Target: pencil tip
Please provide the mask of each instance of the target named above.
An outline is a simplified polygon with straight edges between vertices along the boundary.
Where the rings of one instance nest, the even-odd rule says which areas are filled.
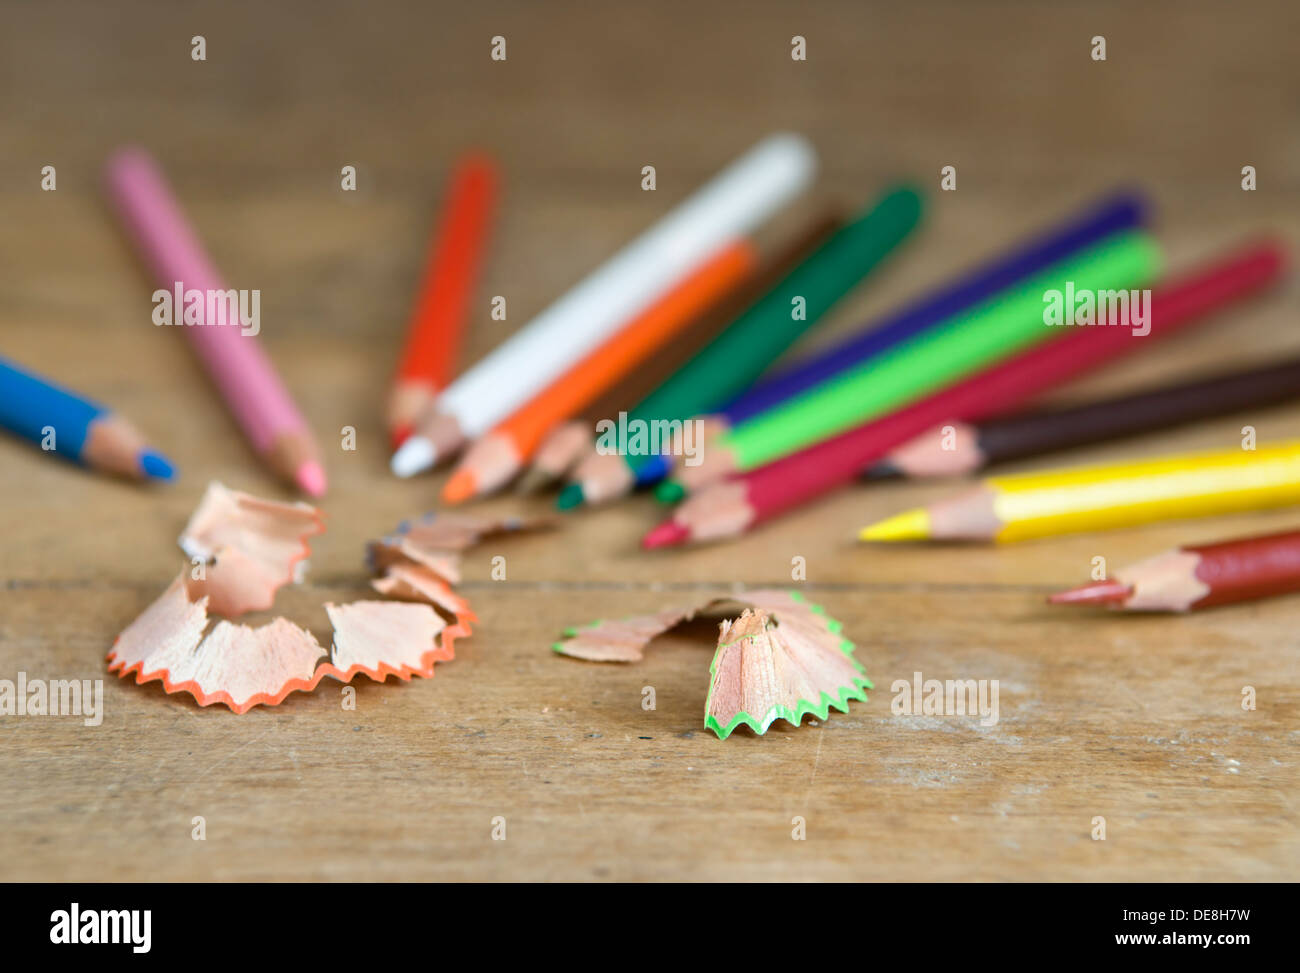
[[[414,432],[414,426],[410,423],[405,423],[393,428],[390,432],[390,450],[395,453]]]
[[[476,495],[478,488],[477,477],[471,469],[461,468],[454,471],[444,486],[442,493],[442,498],[445,503],[454,505],[469,499]]]
[[[681,544],[689,538],[690,534],[689,528],[674,520],[668,520],[658,525],[645,534],[641,541],[642,548],[648,550]]]
[[[319,497],[325,494],[327,487],[326,475],[321,465],[313,460],[309,460],[298,467],[295,473],[295,482],[304,492],[313,497]]]
[[[151,449],[146,449],[140,455],[139,461],[141,469],[146,476],[153,479],[168,481],[173,480],[175,473],[175,469],[169,460],[161,454]]]
[[[1132,586],[1116,581],[1101,581],[1056,593],[1048,597],[1048,602],[1052,604],[1101,603],[1116,603],[1124,601],[1133,594]]]
[[[549,486],[555,478],[543,470],[532,467],[521,476],[516,485],[516,492],[520,495],[525,496],[534,495]]]
[[[870,482],[897,479],[903,475],[901,470],[891,462],[882,460],[866,469],[861,475],[860,479],[865,482]]]
[[[653,454],[635,459],[629,457],[628,461],[635,475],[635,482],[637,486],[644,486],[662,481],[673,473],[675,466],[672,457],[666,454]]]
[[[677,481],[667,480],[660,483],[655,489],[655,498],[662,504],[669,505],[677,503],[685,497],[686,491],[683,485]]]
[[[868,526],[862,529],[859,534],[859,540],[878,542],[896,542],[929,539],[931,527],[929,513],[923,508],[914,508]]]
[[[584,492],[580,483],[570,483],[563,488],[556,501],[556,507],[560,510],[568,510],[580,506],[584,501]]]
[[[431,440],[421,435],[411,435],[393,455],[390,462],[391,471],[400,478],[407,478],[434,467],[436,460],[436,449]]]

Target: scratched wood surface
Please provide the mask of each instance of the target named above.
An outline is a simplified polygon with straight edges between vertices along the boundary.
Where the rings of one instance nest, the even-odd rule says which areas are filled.
[[[476,358],[761,134],[786,127],[808,133],[823,155],[823,189],[853,205],[897,175],[936,189],[941,165],[958,167],[958,191],[930,194],[926,223],[907,248],[827,322],[814,345],[1120,182],[1145,187],[1159,208],[1158,232],[1175,269],[1264,229],[1300,244],[1300,72],[1293,52],[1300,11],[1294,4],[960,4],[666,4],[616,11],[589,4],[482,4],[452,13],[431,4],[4,4],[0,49],[0,321],[4,352],[115,405],[179,462],[182,480],[155,491],[100,480],[13,442],[0,443],[0,677],[99,678],[110,641],[162,589],[181,561],[173,540],[209,478],[268,496],[286,496],[253,461],[178,333],[150,325],[150,291],[98,193],[103,157],[124,140],[156,151],[231,286],[262,289],[264,341],[325,445],[333,486],[308,581],[275,606],[329,638],[321,602],[364,596],[363,542],[433,503],[440,478],[398,482],[387,474],[378,412],[443,177],[457,149],[477,143],[501,156],[505,203],[479,304],[507,295],[507,322],[477,317],[466,357]],[[1085,579],[1094,555],[1116,566],[1176,544],[1295,524],[1294,511],[1271,512],[992,549],[863,549],[851,540],[858,525],[950,489],[946,486],[850,489],[730,546],[643,557],[634,543],[661,513],[648,498],[565,520],[560,532],[486,544],[467,557],[465,591],[483,622],[431,682],[358,686],[357,709],[343,710],[336,685],[240,716],[106,677],[102,726],[70,718],[0,717],[0,879],[299,879],[1293,879],[1298,875],[1297,747],[1300,742],[1300,599],[1282,599],[1190,617],[1100,617],[1046,609],[1045,593]],[[878,691],[821,724],[717,740],[701,726],[713,635],[706,625],[658,641],[640,666],[597,666],[557,657],[547,647],[565,626],[789,578],[793,557],[807,560],[806,592],[842,621]],[[1067,399],[1299,349],[1296,289],[1291,286],[1059,394]],[[924,676],[1000,680],[1000,720],[891,714],[891,682]],[[1300,408],[1272,410],[1069,456],[1080,461],[1234,443],[1246,421],[1268,442],[1297,433]],[[351,163],[361,174],[356,194],[339,191],[339,169]],[[793,34],[808,37],[808,62],[789,59]],[[1108,61],[1089,59],[1090,37],[1106,34]],[[1257,166],[1259,191],[1240,190],[1241,166]],[[658,167],[658,192],[638,188],[644,164]],[[41,166],[56,166],[57,191],[39,191]],[[543,510],[505,497],[483,510]],[[206,36],[207,62],[189,59],[194,34]],[[495,34],[507,37],[506,62],[487,56]],[[357,428],[356,452],[339,449],[339,430]],[[506,556],[507,580],[489,578],[494,555]],[[507,819],[506,841],[490,839],[495,816]],[[1255,687],[1258,708],[1242,710],[1242,687]],[[191,840],[194,817],[206,819],[206,841]],[[1106,841],[1092,840],[1094,817],[1107,819]],[[806,819],[806,841],[791,840],[794,817]],[[655,687],[657,709],[641,709],[644,686]]]

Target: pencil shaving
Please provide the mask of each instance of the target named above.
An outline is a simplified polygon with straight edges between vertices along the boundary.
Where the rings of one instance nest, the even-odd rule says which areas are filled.
[[[601,621],[582,629],[571,629],[566,632],[567,640],[555,643],[553,647],[558,653],[589,661],[608,662],[637,662],[642,660],[644,647],[656,637],[673,628],[690,617],[692,612],[678,610],[669,610],[655,614],[619,620]]]
[[[360,601],[342,605],[325,604],[326,610],[334,629],[332,674],[346,682],[359,672],[379,681],[393,674],[404,680],[414,675],[432,678],[434,662],[452,659],[450,646],[439,642],[436,637],[447,628],[447,623],[429,605],[397,602]]]
[[[715,598],[699,606],[682,606],[647,615],[618,619],[603,619],[584,627],[567,629],[564,640],[554,644],[553,648],[557,653],[588,661],[637,662],[642,660],[645,647],[654,639],[682,623],[702,615],[714,614],[727,609],[738,610],[744,606],[763,607],[775,610],[777,606],[784,609],[791,602],[784,591],[764,588],[741,596]]]
[[[282,617],[256,628],[219,619],[209,631],[209,611],[232,615],[267,606],[309,554],[308,538],[324,530],[319,512],[305,504],[277,504],[212,483],[179,541],[190,556],[210,561],[197,580],[184,568],[159,598],[119,636],[108,655],[109,670],[140,683],[160,681],[168,693],[188,692],[203,706],[219,702],[240,714],[259,704],[276,705],[294,691],[312,691],[326,675],[345,683],[362,674],[382,683],[388,676],[432,678],[435,663],[453,658],[455,639],[469,635],[473,613],[442,577],[425,563],[394,553],[384,577],[371,582],[378,591],[402,601],[362,601],[324,606],[334,630],[328,653],[311,633]],[[449,542],[462,548],[475,539],[461,531]]]
[[[309,553],[308,538],[324,532],[324,522],[319,510],[305,503],[281,503],[234,491],[215,481],[210,483],[199,505],[180,536],[179,544],[188,556],[206,561],[203,577],[186,581],[191,597],[208,596],[208,611],[231,618],[270,607],[280,586],[301,580]]]
[[[388,565],[385,575],[371,580],[372,587],[385,597],[409,601],[424,601],[455,617],[474,617],[467,601],[454,593],[436,572],[424,565],[411,562],[399,562]]]
[[[182,572],[161,597],[121,634],[108,656],[109,670],[123,677],[135,675],[137,684],[161,680],[167,693],[188,692],[203,706],[221,702],[238,714],[260,704],[276,705],[293,691],[312,691],[325,675],[346,683],[361,674],[381,683],[392,674],[405,681],[416,675],[431,679],[435,662],[451,659],[451,639],[437,637],[452,627],[428,605],[397,602],[363,601],[325,607],[335,630],[328,658],[315,636],[281,616],[257,628],[221,620],[204,636],[209,624],[206,596],[192,600]],[[468,634],[468,628],[457,622],[458,634]]]
[[[739,619],[721,624],[717,650],[710,668],[711,680],[705,707],[705,725],[724,740],[742,723],[761,735],[778,718],[798,726],[808,714],[825,720],[831,707],[847,713],[849,699],[866,700],[865,689],[872,686],[852,654],[853,644],[840,635],[838,625],[803,603],[790,605],[777,621],[761,608],[743,612]]]
[[[841,625],[796,592],[768,589],[713,600],[697,608],[676,608],[649,615],[600,622],[566,632],[565,639],[552,645],[557,653],[593,662],[637,662],[652,639],[697,616],[746,605],[737,618],[722,621],[705,706],[705,725],[723,740],[742,724],[762,735],[777,718],[797,725],[809,714],[824,720],[832,707],[846,713],[849,699],[864,700],[871,683],[853,656],[854,645],[840,634]]]
[[[526,519],[518,518],[493,519],[461,514],[429,514],[418,521],[403,523],[395,534],[369,545],[369,558],[372,569],[383,576],[391,564],[409,563],[422,565],[447,584],[457,584],[461,579],[459,568],[463,551],[487,538],[507,533],[548,529],[554,521],[543,518]]]
[[[239,714],[258,704],[277,705],[292,691],[313,689],[318,681],[317,663],[324,653],[314,636],[281,617],[257,629],[221,620],[205,638],[209,621],[207,596],[192,599],[183,570],[163,594],[119,636],[108,656],[109,670],[124,678],[134,675],[137,684],[160,680],[168,693],[188,692],[203,706],[221,702]]]

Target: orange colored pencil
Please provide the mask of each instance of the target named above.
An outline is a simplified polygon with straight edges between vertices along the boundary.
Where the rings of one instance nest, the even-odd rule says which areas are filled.
[[[404,348],[388,401],[387,424],[393,450],[410,435],[414,423],[450,380],[468,313],[468,304],[480,271],[496,196],[497,174],[494,163],[484,155],[467,155],[459,161],[449,181],[443,214],[431,243],[419,296],[414,308]]]
[[[755,273],[759,262],[758,250],[746,239],[732,243],[714,254],[671,290],[471,446],[444,488],[443,500],[454,504],[495,489],[509,481],[535,451],[544,437],[556,424],[572,416],[635,368],[646,356],[669,341]]]

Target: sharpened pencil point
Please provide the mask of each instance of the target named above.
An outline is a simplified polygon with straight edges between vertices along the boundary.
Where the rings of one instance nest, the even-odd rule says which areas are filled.
[[[413,434],[414,430],[413,424],[407,423],[396,427],[390,432],[390,448],[392,452],[396,452],[409,437]]]
[[[642,548],[648,550],[681,544],[689,538],[690,534],[689,528],[672,519],[658,525],[643,536],[641,543]]]
[[[173,480],[175,473],[174,467],[166,457],[155,451],[147,449],[140,454],[140,467],[142,471],[148,478],[166,481]]]
[[[312,497],[319,497],[325,494],[327,487],[326,475],[321,465],[315,461],[307,461],[297,468],[294,479],[299,488]]]
[[[442,500],[448,504],[457,504],[469,499],[476,495],[478,488],[477,478],[471,470],[462,468],[455,471],[444,486],[442,493]]]
[[[580,483],[570,483],[563,488],[556,501],[556,507],[560,510],[567,510],[575,508],[584,503],[584,492]]]
[[[859,534],[859,540],[877,542],[897,542],[929,539],[931,527],[929,513],[923,508],[914,508],[863,528]]]
[[[670,456],[663,454],[652,454],[635,460],[629,459],[630,464],[635,474],[635,481],[639,486],[643,486],[661,481],[672,474],[675,466],[674,461]]]
[[[677,481],[662,481],[655,489],[655,497],[658,502],[668,505],[674,504],[682,500],[686,494],[686,489]]]
[[[535,467],[525,472],[516,483],[516,491],[519,495],[526,496],[533,495],[549,487],[557,478],[544,470],[540,470]]]
[[[1116,581],[1102,581],[1059,592],[1048,597],[1048,602],[1052,604],[1095,603],[1116,603],[1124,601],[1133,594],[1132,586]]]
[[[393,473],[403,479],[432,468],[436,461],[436,448],[429,439],[421,435],[413,435],[408,438],[391,458],[390,467]]]
[[[869,467],[860,475],[860,479],[865,482],[871,482],[897,479],[903,476],[902,470],[892,463],[887,461],[881,461]]]

